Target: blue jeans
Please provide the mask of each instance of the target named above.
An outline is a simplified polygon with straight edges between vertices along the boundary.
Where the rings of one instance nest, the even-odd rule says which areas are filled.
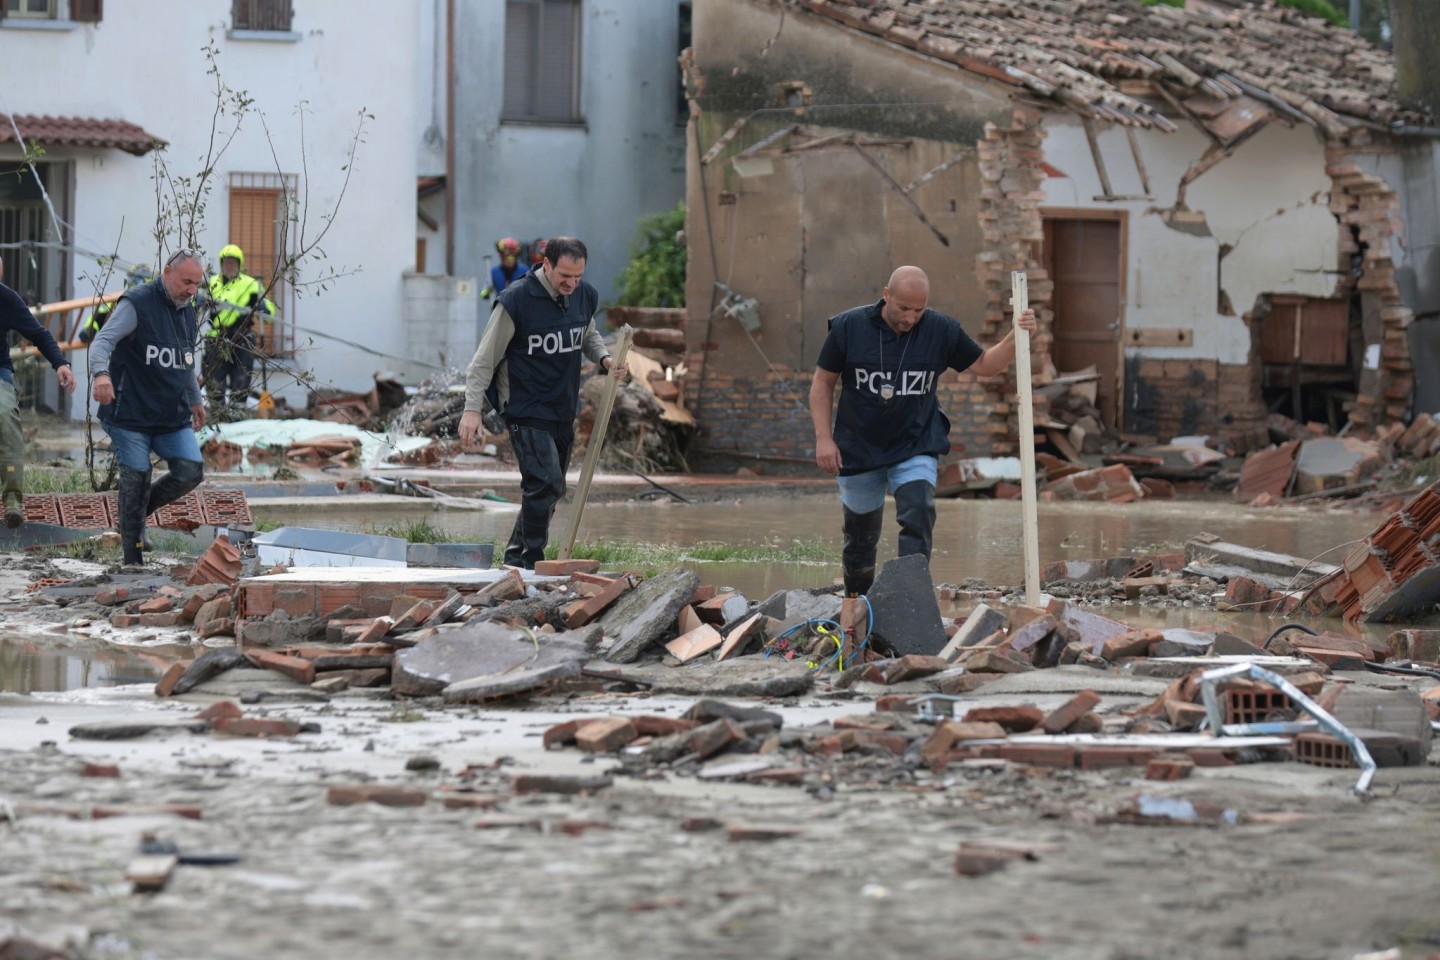
[[[189,428],[184,428],[168,433],[152,434],[132,430],[101,422],[110,438],[116,457],[121,465],[140,472],[150,472],[152,452],[165,460],[168,464],[176,460],[203,461],[195,432]]]
[[[892,493],[903,484],[918,480],[925,480],[933,487],[937,481],[938,467],[938,457],[926,455],[917,455],[899,463],[854,475],[838,477],[840,498],[844,506],[855,513],[866,514],[883,508],[886,492]]]

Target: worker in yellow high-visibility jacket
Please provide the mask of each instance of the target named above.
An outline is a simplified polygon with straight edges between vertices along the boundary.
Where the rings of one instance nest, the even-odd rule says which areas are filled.
[[[275,313],[275,304],[265,296],[259,280],[243,272],[244,254],[239,246],[229,243],[220,250],[221,272],[210,279],[205,304],[209,325],[206,332],[202,376],[212,420],[240,419],[250,392],[252,373],[256,356],[254,319],[268,324]]]

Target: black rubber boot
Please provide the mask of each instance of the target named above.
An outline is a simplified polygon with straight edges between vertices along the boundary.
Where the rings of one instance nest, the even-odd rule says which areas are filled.
[[[934,486],[922,479],[904,484],[896,489],[894,496],[900,531],[897,557],[922,553],[929,561],[932,551],[933,533],[936,517]]]
[[[857,513],[842,505],[844,543],[842,553],[842,569],[845,593],[850,596],[859,596],[867,592],[875,578],[877,544],[881,533],[883,521],[883,507],[870,513]]]
[[[504,561],[506,565],[531,569],[543,558],[548,541],[549,527],[557,505],[566,490],[565,475],[573,442],[573,430],[566,425],[558,427],[553,431],[519,423],[507,423],[512,449],[521,473],[522,502],[521,507],[505,551]]]
[[[150,487],[147,503],[146,516],[179,499],[197,487],[204,480],[203,463],[198,461],[174,460],[169,462],[170,471]]]
[[[146,508],[150,492],[150,471],[141,472],[122,465],[119,469],[118,486],[118,507],[117,528],[121,539],[123,554],[123,563],[127,566],[144,564],[144,529],[147,513]]]

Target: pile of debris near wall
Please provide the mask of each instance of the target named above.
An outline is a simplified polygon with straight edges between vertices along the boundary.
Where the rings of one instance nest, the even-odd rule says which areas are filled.
[[[1225,494],[1254,508],[1320,500],[1343,500],[1388,510],[1411,492],[1405,488],[1440,452],[1440,426],[1430,414],[1419,414],[1408,426],[1397,424],[1337,435],[1320,423],[1299,423],[1279,414],[1270,414],[1266,429],[1220,436],[1175,437],[1166,443],[1100,429],[1093,406],[1069,379],[1054,385],[1065,392],[1051,402],[1052,421],[1038,426],[1036,459],[1040,500],[1085,500],[1124,503],[1199,494]],[[1009,499],[1019,498],[1018,461],[961,461],[943,466],[937,488],[938,495],[986,495]]]

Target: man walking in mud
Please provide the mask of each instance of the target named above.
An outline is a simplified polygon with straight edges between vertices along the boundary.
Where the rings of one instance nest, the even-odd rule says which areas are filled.
[[[552,514],[564,490],[579,404],[581,356],[601,365],[603,370],[622,377],[627,368],[616,366],[593,322],[599,301],[596,289],[582,279],[589,253],[581,241],[570,236],[549,239],[541,267],[510,284],[500,295],[467,373],[465,406],[458,432],[466,445],[483,439],[482,405],[487,396],[505,421],[522,478],[522,505],[504,555],[504,564],[531,570],[543,558]]]
[[[4,349],[0,353],[0,488],[3,492],[4,517],[6,525],[12,529],[24,523],[23,493],[24,441],[9,349],[11,331],[18,333],[37,347],[56,371],[59,385],[68,392],[74,390],[75,383],[70,362],[60,350],[52,334],[37,321],[19,294],[0,282],[0,344]],[[0,281],[4,279],[3,260],[0,260]]]
[[[1015,357],[1014,331],[984,350],[952,318],[927,307],[930,289],[927,275],[917,266],[901,266],[893,272],[877,303],[848,310],[832,318],[811,384],[810,405],[816,440],[816,464],[837,478],[843,514],[842,567],[846,595],[863,595],[873,583],[886,492],[893,493],[900,530],[898,556],[922,554],[929,560],[932,550],[938,458],[949,451],[950,422],[938,404],[936,380],[947,368],[991,377],[1006,370]],[[1037,329],[1033,311],[1027,310],[1018,317],[1019,326],[1032,333]],[[840,386],[839,404],[832,431],[833,398],[837,382]]]
[[[126,291],[90,347],[93,397],[119,463],[118,524],[125,566],[143,564],[145,518],[194,489],[203,480],[203,463],[196,435],[207,419],[194,369],[197,324],[193,300],[205,276],[197,254],[182,249],[167,260],[160,278]],[[151,486],[151,454],[166,459],[170,472]]]

